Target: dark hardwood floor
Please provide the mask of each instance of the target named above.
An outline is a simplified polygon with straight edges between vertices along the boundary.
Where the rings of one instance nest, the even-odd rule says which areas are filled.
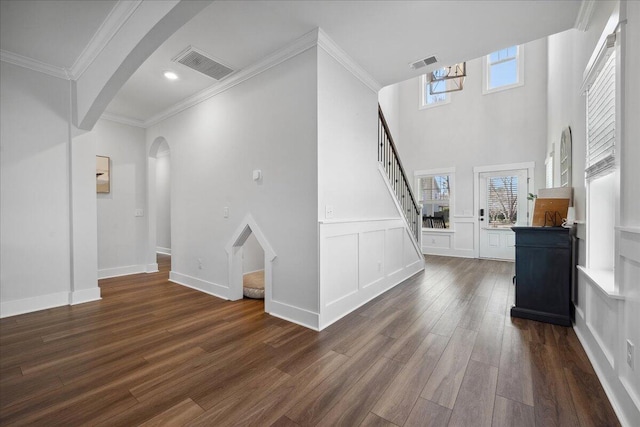
[[[161,272],[101,280],[103,300],[71,307],[62,307],[0,320],[0,425],[97,425],[114,426],[151,425],[368,426],[611,426],[620,425],[590,363],[572,329],[509,317],[508,312],[513,296],[513,263],[427,256],[427,269],[319,333],[264,314],[262,301],[248,300],[229,302],[168,282],[170,257],[160,256]]]

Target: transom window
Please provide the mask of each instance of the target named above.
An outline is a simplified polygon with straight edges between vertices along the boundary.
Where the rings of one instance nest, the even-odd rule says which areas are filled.
[[[428,108],[432,107],[446,104],[450,102],[450,93],[441,93],[431,94],[430,92],[428,79],[426,74],[420,77],[420,109]],[[437,74],[438,70],[435,71]],[[444,68],[442,70],[444,73]]]
[[[512,46],[494,52],[486,56],[484,61],[485,65],[484,70],[484,75],[485,73],[483,92],[488,93],[520,86],[524,84],[523,67],[523,46]]]

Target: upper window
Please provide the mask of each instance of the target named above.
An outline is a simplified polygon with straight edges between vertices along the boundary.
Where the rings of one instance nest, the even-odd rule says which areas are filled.
[[[432,94],[430,90],[430,86],[426,74],[420,77],[420,109],[428,108],[441,105],[446,104],[450,102],[450,93],[440,93]]]
[[[417,194],[418,202],[422,207],[422,224],[423,228],[450,228],[450,213],[452,202],[452,194],[453,172],[449,170],[441,170],[434,173],[428,173],[429,171],[416,172],[416,178]]]
[[[484,70],[485,75],[483,89],[484,94],[520,86],[524,84],[523,67],[523,46],[512,46],[507,48],[496,51],[486,56],[484,60],[485,65]]]

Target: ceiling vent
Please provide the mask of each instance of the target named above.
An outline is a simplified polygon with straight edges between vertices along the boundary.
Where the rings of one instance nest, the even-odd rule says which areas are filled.
[[[432,56],[427,58],[419,60],[410,64],[410,67],[414,70],[418,69],[437,62],[436,56]]]
[[[188,67],[204,74],[216,80],[221,80],[235,71],[233,69],[212,58],[203,52],[191,46],[189,46],[175,57],[172,61],[180,63]]]

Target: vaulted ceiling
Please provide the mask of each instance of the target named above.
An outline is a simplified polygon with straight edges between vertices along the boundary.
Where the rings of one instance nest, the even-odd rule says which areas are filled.
[[[426,70],[413,71],[407,64],[435,54],[440,66],[479,57],[500,48],[541,38],[574,27],[582,2],[578,0],[452,1],[215,1],[173,35],[136,71],[107,108],[108,113],[143,122],[190,96],[218,82],[171,60],[187,46],[196,47],[237,70],[246,68],[312,30],[319,27],[380,84],[384,86],[414,77]],[[76,1],[1,0],[0,47],[4,54],[15,54],[58,67],[71,69],[118,1],[107,0]],[[167,81],[162,74],[166,69],[178,73],[179,80]]]

